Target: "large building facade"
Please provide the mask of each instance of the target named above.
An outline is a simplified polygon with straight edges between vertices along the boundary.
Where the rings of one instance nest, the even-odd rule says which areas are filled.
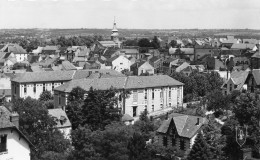
[[[27,72],[20,75],[11,80],[11,91],[12,99],[19,98],[23,98],[30,97],[36,99],[38,99],[43,92],[44,91],[50,91],[52,94],[55,88],[61,85],[74,79],[91,78],[98,76],[123,76],[122,74],[114,70],[98,69],[93,69],[91,70],[79,70],[63,71],[59,71],[37,72]]]
[[[80,87],[87,91],[92,87],[98,90],[105,90],[113,87],[121,91],[128,91],[129,95],[125,99],[121,99],[118,103],[119,108],[121,108],[123,114],[127,114],[137,119],[141,113],[146,110],[150,113],[154,113],[154,112],[172,108],[175,107],[182,106],[183,102],[183,84],[170,77],[166,75],[156,75],[154,76],[136,76],[120,77],[114,78],[116,77],[104,78],[88,79],[74,80],[69,82],[54,89],[54,102],[55,107],[64,107],[67,103],[67,98],[72,89],[76,87]]]

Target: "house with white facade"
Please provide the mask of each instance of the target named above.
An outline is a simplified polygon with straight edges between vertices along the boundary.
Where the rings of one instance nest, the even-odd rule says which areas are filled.
[[[107,60],[106,65],[107,66],[111,66],[111,69],[113,69],[119,72],[120,72],[126,69],[126,70],[130,70],[131,61],[125,56],[123,55],[117,55],[119,56],[115,56]]]
[[[143,61],[141,62],[137,62],[132,65],[131,65],[130,69],[131,67],[131,71],[133,71],[133,74],[136,75],[140,75],[144,74],[153,75],[154,73],[154,67],[147,61]]]
[[[88,91],[92,87],[97,90],[106,90],[112,87],[117,89],[123,92],[125,91],[129,91],[129,95],[125,99],[119,98],[118,107],[122,109],[122,114],[127,114],[131,116],[136,119],[145,109],[151,114],[157,111],[162,111],[167,109],[171,109],[175,107],[181,107],[183,103],[183,84],[180,82],[166,75],[155,75],[153,76],[139,76],[117,77],[99,78],[87,79],[83,79],[73,80],[58,87],[54,89],[54,104],[55,108],[59,108],[65,106],[67,103],[67,98],[72,89],[76,87],[80,87],[86,91]],[[118,96],[120,97],[120,93]]]
[[[6,107],[2,106],[0,106],[0,113],[1,111],[0,120],[0,159],[7,160],[28,160],[32,159],[30,154],[32,149],[34,148],[32,144],[28,139],[19,129],[19,115],[16,113],[11,113]]]
[[[100,76],[125,76],[120,73],[116,71],[112,70],[90,69],[92,70],[80,70],[58,71],[36,72],[26,72],[16,77],[11,80],[11,89],[12,99],[19,98],[25,98],[29,96],[32,98],[38,99],[43,91],[49,91],[53,93],[53,89],[56,87],[60,86],[62,84],[72,80],[73,79],[91,78],[93,74],[100,74]]]
[[[195,116],[187,115],[177,113],[173,113],[167,117],[166,118],[161,125],[157,131],[157,137],[159,144],[169,148],[173,147],[177,149],[177,151],[182,151],[183,153],[189,149],[191,149],[195,141],[195,139],[198,133],[202,129],[203,125],[207,124],[208,120],[204,117]]]
[[[12,53],[14,54],[17,62],[21,62],[27,60],[28,53],[23,48],[17,44],[8,44],[0,50],[1,52]]]
[[[72,126],[70,121],[67,116],[65,112],[62,108],[57,108],[53,109],[48,109],[48,112],[51,117],[53,117],[56,123],[56,126],[55,127],[62,133],[63,133],[65,138],[70,139],[71,129]]]

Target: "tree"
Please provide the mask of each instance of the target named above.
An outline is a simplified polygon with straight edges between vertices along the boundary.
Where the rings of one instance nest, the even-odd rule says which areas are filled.
[[[32,158],[33,160],[37,159],[41,159],[41,156],[46,152],[50,151],[58,153],[65,153],[69,148],[69,140],[65,139],[62,133],[55,128],[56,123],[53,118],[49,116],[48,111],[45,107],[42,106],[42,102],[36,100],[29,97],[25,98],[27,99],[18,99],[14,101],[13,106],[15,112],[16,110],[20,117],[19,118],[19,124],[20,124],[19,128],[29,139],[36,148],[36,150],[32,150]]]
[[[223,148],[225,145],[225,140],[222,136],[221,133],[221,129],[222,125],[215,121],[214,117],[210,117],[209,120],[208,124],[203,128],[203,131],[206,143],[208,144],[210,152],[211,152],[211,160],[219,160],[224,158]]]
[[[209,83],[209,87],[208,90],[211,91],[217,89],[221,89],[222,83],[223,85],[223,80],[220,76],[218,72],[216,72],[212,71],[212,72],[206,74],[206,79],[207,79]]]
[[[141,47],[151,47],[151,44],[149,40],[150,39],[144,38],[140,39],[138,42],[138,46]]]
[[[133,39],[135,40],[126,40],[124,43],[125,46],[138,46],[138,42],[137,39]]]
[[[129,160],[138,160],[149,159],[150,157],[149,153],[146,147],[146,142],[144,137],[139,133],[134,133],[132,138],[130,138],[129,142],[127,146],[127,147],[129,151]]]
[[[160,47],[160,43],[157,36],[154,36],[153,41],[152,39],[151,46],[155,49],[161,48]]]
[[[90,127],[88,126],[80,127],[72,132],[72,142],[74,147],[75,145],[75,150],[73,151],[71,156],[73,160],[83,159],[90,160],[94,160],[98,159],[103,160],[115,160],[113,159],[122,160],[128,160],[128,152],[127,145],[129,140],[133,133],[133,130],[131,126],[127,126],[124,124],[120,122],[115,122],[106,126],[104,130],[100,130],[92,131]]]
[[[108,90],[100,91],[102,90],[95,90],[91,87],[86,98],[82,107],[82,112],[84,116],[83,120],[82,125],[88,124],[93,130],[100,129],[104,128],[107,124],[109,124],[114,121],[119,121],[121,117],[120,111],[117,107],[118,98],[116,97],[116,93],[118,93],[118,91],[112,88]]]
[[[51,100],[53,100],[53,96],[50,91],[46,91],[48,90],[44,91],[40,94],[39,100],[42,101],[46,101],[44,102]]]
[[[177,41],[176,40],[172,40],[170,43],[171,47],[174,48],[178,47]]]
[[[187,160],[209,160],[211,156],[210,154],[210,150],[208,145],[205,140],[201,132],[199,132],[197,136],[190,152],[187,158]]]
[[[84,100],[84,96],[86,93],[87,92],[83,89],[79,87],[75,87],[77,88],[73,88],[71,92],[69,94],[67,100],[68,98],[68,102],[71,102],[76,101],[80,103],[82,103]]]
[[[207,110],[212,110],[214,111],[216,116],[219,114],[226,112],[229,108],[230,110],[230,97],[228,96],[224,96],[221,91],[222,90],[214,90],[208,94],[207,94],[206,98],[207,100],[206,104],[207,102]]]

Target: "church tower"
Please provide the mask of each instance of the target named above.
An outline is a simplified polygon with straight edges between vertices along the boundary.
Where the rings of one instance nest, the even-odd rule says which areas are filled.
[[[111,40],[115,41],[113,42],[118,42],[119,40],[118,35],[119,37],[118,31],[116,25],[115,19],[114,17],[114,22],[111,36]]]

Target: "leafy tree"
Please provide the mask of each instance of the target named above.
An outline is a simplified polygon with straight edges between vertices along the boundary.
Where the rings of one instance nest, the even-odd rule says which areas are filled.
[[[84,95],[86,92],[85,90],[79,87],[75,87],[77,88],[73,88],[71,92],[69,93],[68,98],[67,98],[69,102],[78,101],[76,102],[82,103],[84,100]]]
[[[151,47],[151,44],[149,40],[150,39],[144,38],[140,39],[138,42],[138,46],[141,47]]]
[[[138,46],[138,42],[137,39],[133,39],[135,40],[126,40],[124,43],[125,46]]]
[[[41,159],[41,154],[42,156],[45,152],[49,152],[49,151],[57,153],[65,153],[69,148],[69,140],[65,139],[62,133],[55,128],[56,123],[53,118],[49,116],[48,111],[45,107],[43,107],[41,102],[37,100],[28,97],[25,99],[18,99],[14,101],[13,106],[14,110],[19,114],[19,124],[20,124],[19,128],[29,139],[36,148],[36,150],[32,150],[32,158],[33,160],[37,159]]]
[[[150,155],[146,147],[146,142],[144,137],[139,133],[134,133],[132,138],[130,138],[127,148],[129,149],[129,160],[138,160],[149,159],[150,157]]]
[[[208,90],[211,91],[217,89],[221,89],[222,83],[223,85],[223,80],[220,76],[218,72],[216,72],[212,71],[212,72],[206,74],[206,79],[207,79],[209,83],[209,87]]]
[[[155,49],[161,48],[160,47],[160,43],[157,37],[158,36],[154,36],[153,41],[152,39],[151,46]]]
[[[82,125],[88,124],[93,130],[100,129],[104,128],[107,124],[109,124],[113,121],[119,121],[121,117],[120,110],[116,107],[115,109],[115,106],[117,106],[118,99],[116,96],[117,91],[115,89],[111,88],[108,90],[100,91],[102,90],[95,90],[91,87],[86,98],[82,107],[82,112],[84,116],[84,121],[83,119]]]
[[[208,144],[211,154],[210,153],[211,157],[210,159],[215,160],[223,159],[224,157],[223,148],[225,144],[225,140],[222,136],[221,133],[221,129],[222,125],[215,121],[216,120],[212,117],[213,118],[209,118],[209,122],[208,123],[203,129],[203,131],[206,143]]]
[[[170,43],[171,47],[174,48],[178,47],[177,41],[176,40],[172,40]]]
[[[199,132],[195,140],[195,142],[187,158],[187,160],[209,160],[211,156],[210,150],[208,145],[205,140],[201,132]]]
[[[215,114],[223,113],[229,109],[230,109],[230,97],[228,96],[224,96],[221,91],[222,90],[213,90],[211,93],[207,94],[206,98],[207,100],[207,110],[212,110],[217,113]]]
[[[53,100],[53,96],[50,91],[46,91],[48,90],[44,91],[40,94],[39,100],[42,101],[46,101],[44,102],[51,100]]]
[[[98,159],[103,160],[112,160],[116,159],[121,160],[127,160],[128,158],[128,152],[127,145],[129,140],[133,133],[133,130],[131,126],[126,126],[125,124],[117,122],[116,123],[112,123],[106,126],[104,130],[101,130],[91,131],[91,128],[87,126],[83,127],[80,127],[72,132],[72,142],[74,147],[75,145],[75,149],[72,153],[71,158],[77,160],[79,159],[94,160]]]

